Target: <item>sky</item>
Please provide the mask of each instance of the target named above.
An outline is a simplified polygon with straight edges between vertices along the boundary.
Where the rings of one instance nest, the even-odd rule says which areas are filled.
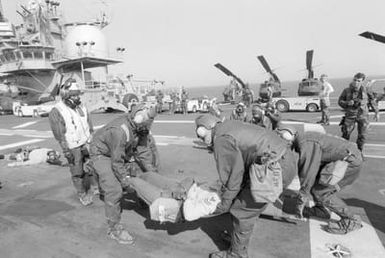
[[[133,74],[137,78],[157,79],[166,81],[167,85],[174,87],[183,86],[187,87],[217,85],[223,85],[229,83],[229,78],[213,66],[218,61],[247,83],[259,83],[269,78],[257,59],[257,55],[263,55],[282,81],[300,80],[306,76],[305,63],[305,54],[307,50],[314,49],[313,62],[316,76],[325,73],[331,78],[351,77],[358,71],[371,75],[385,75],[385,44],[369,40],[358,36],[360,32],[369,31],[385,35],[385,24],[383,17],[385,6],[385,0],[219,0],[59,0],[67,21],[83,21],[94,18],[104,10],[110,18],[110,24],[104,29],[112,53],[117,47],[123,47],[127,50],[121,55],[125,62],[110,70],[117,73]],[[1,0],[6,17],[11,21],[18,23],[19,18],[16,12],[20,3],[27,3],[27,0]]]

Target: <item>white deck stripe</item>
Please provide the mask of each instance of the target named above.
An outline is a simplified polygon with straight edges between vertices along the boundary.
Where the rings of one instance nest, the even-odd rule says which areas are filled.
[[[173,124],[171,123],[182,124],[188,124],[195,123],[195,121],[193,120],[155,120],[154,123],[169,123]]]
[[[20,142],[12,143],[13,144],[4,145],[0,146],[0,150],[2,150],[16,147],[38,142],[44,141],[44,139],[33,139],[29,140]]]
[[[385,156],[373,155],[364,155],[364,157],[368,158],[381,159],[385,159]]]
[[[307,123],[308,122],[294,121],[282,121],[283,124],[299,124],[299,125]],[[385,122],[370,122],[370,126],[384,126],[385,124]],[[330,125],[339,125],[340,122],[338,121],[332,121],[331,120]]]
[[[309,219],[310,234],[311,256],[313,258],[318,258],[333,257],[333,255],[328,254],[328,248],[325,246],[328,244],[340,244],[347,248],[351,251],[352,255],[351,257],[360,257],[381,258],[385,257],[385,249],[382,244],[375,230],[371,225],[364,222],[364,226],[359,230],[351,232],[346,235],[336,235],[325,232],[321,227],[322,225],[326,225],[326,222],[322,222],[317,220]]]
[[[34,124],[38,122],[39,121],[30,121],[32,122],[27,122],[23,124],[17,126],[11,127],[14,129],[23,128]]]

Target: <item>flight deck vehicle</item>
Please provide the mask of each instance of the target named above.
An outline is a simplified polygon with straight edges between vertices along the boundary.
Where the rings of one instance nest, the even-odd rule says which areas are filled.
[[[273,98],[273,100],[272,101],[278,111],[282,112],[295,111],[300,111],[315,112],[320,111],[320,98],[316,96],[299,96],[297,97],[281,97]]]

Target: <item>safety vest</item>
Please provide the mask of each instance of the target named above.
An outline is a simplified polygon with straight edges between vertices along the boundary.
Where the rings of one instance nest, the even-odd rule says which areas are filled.
[[[75,110],[67,106],[63,102],[59,102],[55,106],[62,116],[65,122],[66,130],[65,137],[68,147],[71,149],[78,147],[86,143],[90,138],[90,130],[88,122],[88,116],[86,108],[82,105],[77,108],[82,109],[84,116],[82,116]]]

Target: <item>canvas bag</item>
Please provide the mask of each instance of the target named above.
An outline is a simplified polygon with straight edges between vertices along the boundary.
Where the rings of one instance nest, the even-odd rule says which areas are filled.
[[[184,218],[188,221],[193,221],[211,214],[216,210],[217,206],[221,201],[220,198],[216,192],[206,190],[200,187],[195,183],[190,187],[187,195],[187,199],[184,201],[183,208],[183,212]]]
[[[273,162],[266,164],[262,165],[254,163],[250,166],[249,170],[250,180],[250,188],[253,199],[257,202],[262,202],[264,203],[269,202],[274,203],[278,198],[283,191],[282,174],[282,168],[278,162]]]
[[[344,176],[346,172],[349,163],[347,161],[343,160],[337,160],[339,161],[331,162],[329,163],[324,166],[320,173],[319,183],[322,185],[329,186],[335,186]]]

